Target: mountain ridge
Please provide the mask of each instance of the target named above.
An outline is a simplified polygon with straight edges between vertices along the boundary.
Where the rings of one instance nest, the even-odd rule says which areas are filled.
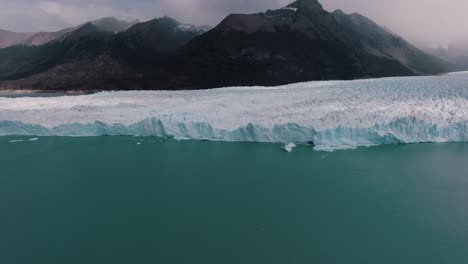
[[[11,46],[22,42],[26,40],[35,34],[36,33],[19,33],[11,31],[0,29],[0,48],[3,48]]]
[[[227,86],[276,85],[313,80],[352,79],[376,77],[438,74],[448,69],[446,63],[421,51],[400,37],[359,14],[346,14],[341,11],[327,12],[317,0],[298,0],[282,8],[254,14],[231,14],[221,21],[214,29],[208,30],[182,23],[168,17],[164,17],[137,24],[120,33],[101,32],[97,26],[91,27],[81,36],[65,34],[65,40],[52,42],[36,50],[26,47],[20,49],[16,58],[0,49],[0,69],[5,71],[0,77],[0,88],[11,87],[34,89],[165,89],[201,89]],[[91,77],[86,84],[83,75],[87,68]],[[44,57],[41,53],[55,54],[60,51],[61,56]],[[58,75],[63,74],[64,64],[67,68],[66,80]],[[2,63],[1,58],[10,58],[9,63]],[[34,53],[29,58],[21,53]],[[81,73],[73,77],[73,71]],[[105,70],[105,64],[111,65]],[[79,49],[88,51],[80,53]],[[101,71],[103,78],[98,77]]]
[[[185,28],[178,30],[174,30],[183,24],[174,20],[170,27],[164,28],[168,19],[164,18],[141,23],[133,26],[127,31],[115,34],[101,29],[92,23],[88,23],[73,31],[67,33],[61,38],[40,46],[27,46],[21,45],[0,49],[0,89],[28,89],[51,90],[66,90],[71,89],[96,90],[95,86],[106,87],[100,89],[139,89],[133,82],[137,82],[140,88],[145,83],[141,81],[142,72],[151,76],[151,72],[146,73],[146,65],[157,65],[168,54],[183,45],[195,35],[201,34],[199,29],[195,32]],[[162,43],[144,39],[148,35],[155,37],[162,35],[167,39]],[[173,41],[169,41],[166,37],[174,37]],[[163,45],[161,49],[155,45]],[[149,41],[149,45],[144,44]]]
[[[5,48],[16,45],[37,46],[43,45],[55,40],[57,40],[65,37],[65,35],[76,30],[85,25],[89,23],[96,25],[99,28],[103,30],[115,33],[125,31],[132,26],[140,22],[137,20],[131,21],[127,21],[119,20],[113,17],[105,17],[98,19],[87,22],[80,25],[55,31],[49,32],[42,32],[20,33],[12,32],[0,29],[0,48]],[[2,37],[2,32],[9,32],[11,36],[7,36],[5,33]],[[19,37],[14,38],[14,35],[19,36]]]
[[[440,60],[424,53],[393,33],[387,31],[362,15],[354,14],[348,15],[341,12],[328,13],[317,0],[299,0],[282,8],[254,14],[233,14],[228,16],[214,29],[194,39],[184,47],[186,58],[182,64],[186,66],[186,74],[176,76],[178,81],[169,89],[183,88],[207,88],[229,86],[258,85],[275,85],[314,80],[349,79],[375,77],[419,75],[439,73],[445,71],[445,64]],[[364,24],[357,27],[356,23]]]

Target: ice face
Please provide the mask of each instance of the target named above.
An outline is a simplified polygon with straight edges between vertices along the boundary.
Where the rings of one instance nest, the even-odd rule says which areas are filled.
[[[45,98],[0,98],[0,135],[67,136],[132,135],[231,141],[256,141],[260,142],[299,143],[313,142],[317,150],[329,150],[383,144],[430,142],[468,142],[468,75],[459,74],[450,76],[393,78],[347,81],[310,82],[276,87],[242,87],[195,91],[163,91],[107,92],[81,96]]]

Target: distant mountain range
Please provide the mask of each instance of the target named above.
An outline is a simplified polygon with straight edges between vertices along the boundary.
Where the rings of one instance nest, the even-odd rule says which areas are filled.
[[[50,42],[64,37],[69,33],[74,31],[80,28],[86,24],[64,29],[54,32],[45,32],[23,33],[18,33],[0,30],[0,48],[5,48],[11,46],[18,45],[37,46],[46,44]],[[132,26],[140,22],[137,20],[131,22],[118,20],[112,17],[107,17],[96,20],[88,22],[96,26],[97,28],[102,30],[116,33],[128,30]]]
[[[18,33],[0,29],[0,48],[3,48],[15,45],[22,43],[37,33]]]
[[[144,23],[119,21],[112,18],[101,19],[73,28],[51,33],[0,33],[0,43],[8,48],[0,49],[0,89],[84,90],[141,89],[200,89],[226,86],[277,85],[301,81],[437,74],[452,69],[450,63],[421,51],[397,35],[381,27],[369,19],[359,14],[346,14],[339,10],[331,13],[324,10],[318,0],[299,0],[283,8],[256,14],[234,14],[227,17],[213,29],[184,24],[168,17],[159,18]]]
[[[430,49],[426,49],[427,52],[449,63],[453,66],[455,70],[468,70],[468,42],[457,42],[459,43],[451,44],[447,47],[442,47]]]

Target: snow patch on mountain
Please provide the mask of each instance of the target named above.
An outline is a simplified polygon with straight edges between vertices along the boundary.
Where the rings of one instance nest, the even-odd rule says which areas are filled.
[[[297,12],[298,8],[287,6],[280,9],[285,10],[290,10],[294,12]]]

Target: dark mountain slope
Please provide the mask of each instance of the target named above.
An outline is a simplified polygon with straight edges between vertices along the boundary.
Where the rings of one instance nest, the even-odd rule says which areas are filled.
[[[369,65],[366,67],[370,76],[386,76],[394,74],[405,75],[417,75],[434,74],[443,72],[448,65],[439,59],[423,52],[409,43],[399,36],[392,32],[381,27],[368,18],[356,13],[348,15],[343,13],[340,9],[332,13],[332,14],[339,23],[345,28],[347,32],[354,40],[358,40],[357,46],[363,53],[364,61]],[[399,70],[391,67],[386,70],[387,65],[380,62],[386,60],[389,64],[396,61]],[[351,47],[357,43],[349,43]]]
[[[339,11],[328,13],[317,0],[299,0],[283,8],[250,15],[235,14],[227,17],[215,28],[205,33],[203,29],[183,24],[166,17],[134,25],[126,31],[116,34],[102,30],[92,24],[67,34],[62,39],[40,47],[18,47],[0,51],[0,79],[9,81],[0,83],[0,88],[51,89],[198,89],[227,86],[276,85],[302,81],[433,74],[445,71],[448,64],[419,50],[400,37],[358,14],[347,15]]]
[[[144,23],[138,24],[125,32],[118,34],[103,30],[93,24],[89,23],[76,30],[67,33],[60,39],[41,46],[15,46],[0,50],[0,82],[0,89],[49,89],[54,90],[61,89],[135,89],[150,88],[143,76],[153,76],[152,69],[163,62],[166,56],[202,32],[198,28],[182,24],[169,18],[163,18]]]
[[[236,85],[273,85],[312,80],[341,79],[350,79],[368,77],[399,76],[432,74],[444,71],[446,66],[442,61],[424,53],[411,45],[400,37],[384,29],[365,17],[357,14],[348,15],[339,11],[330,13],[323,9],[317,0],[299,0],[283,8],[252,15],[230,15],[211,31],[196,38],[187,45],[181,53],[181,58],[174,67],[184,66],[183,73],[167,88],[203,88]]]
[[[363,75],[354,54],[349,52],[345,42],[335,38],[335,33],[342,30],[331,15],[320,8],[313,6],[306,6],[297,12],[289,9],[270,11],[266,13],[249,15],[230,15],[211,31],[191,41],[182,52],[183,62],[178,62],[179,65],[186,65],[186,78],[183,83],[179,82],[174,85],[190,88],[227,86],[232,85],[273,85],[299,81],[326,79],[352,79]]]
[[[31,47],[29,46],[14,46],[0,50],[0,80],[11,80],[23,78],[28,76],[46,71],[58,65],[80,60],[91,60],[103,53],[107,49],[108,45],[112,40],[112,35],[108,32],[100,30],[92,24],[88,24],[71,33],[62,41],[57,41],[47,45]]]
[[[137,24],[126,31],[117,35],[112,47],[112,51],[115,57],[119,57],[139,68],[146,66],[146,67],[157,66],[152,64],[158,64],[162,56],[173,53],[186,44],[195,37],[205,32],[203,29],[190,25],[183,24],[169,17],[163,17],[146,22]]]

